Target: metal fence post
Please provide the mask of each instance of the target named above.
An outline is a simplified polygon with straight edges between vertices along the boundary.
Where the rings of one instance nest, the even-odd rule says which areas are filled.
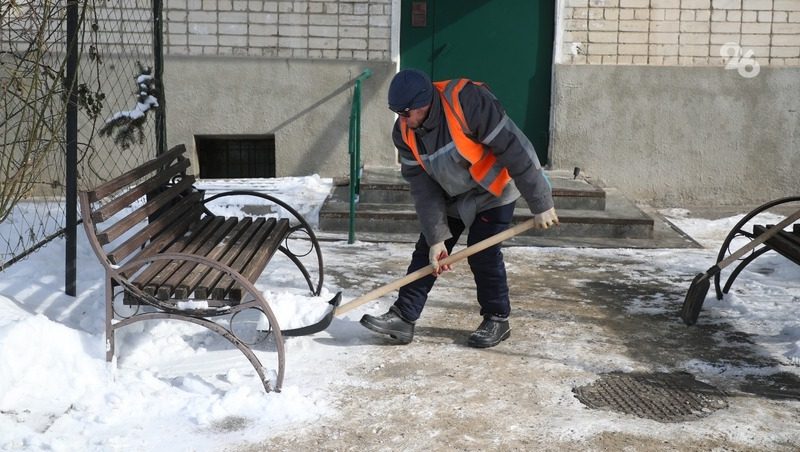
[[[78,0],[67,0],[67,56],[66,75],[67,101],[65,130],[66,146],[66,162],[65,201],[66,209],[65,239],[66,243],[65,258],[65,294],[72,296],[76,296],[77,222],[77,157],[78,113],[76,84],[77,80],[78,56]]]
[[[163,79],[164,64],[163,57],[163,4],[162,0],[153,0],[152,4],[153,10],[153,44],[154,66],[154,76],[157,82],[159,94],[159,108],[156,109],[155,114],[156,156],[165,153],[167,149],[166,118],[166,102],[165,89]]]

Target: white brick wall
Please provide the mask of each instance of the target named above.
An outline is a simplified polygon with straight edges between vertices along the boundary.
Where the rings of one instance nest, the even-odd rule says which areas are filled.
[[[742,55],[752,51],[752,55],[761,66],[800,66],[800,0],[563,0],[563,38],[560,62],[578,64],[707,65],[723,65],[728,60],[720,54],[725,44],[732,43],[740,47]]]
[[[165,21],[165,53],[173,55],[243,55],[333,59],[390,60],[391,0],[355,0],[347,1],[329,0],[311,1],[245,0],[166,0],[164,13]]]

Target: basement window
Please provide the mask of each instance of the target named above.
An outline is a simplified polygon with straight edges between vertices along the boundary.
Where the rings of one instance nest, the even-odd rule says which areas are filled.
[[[276,174],[275,151],[275,136],[271,135],[195,135],[195,141],[200,169],[199,178],[204,179],[251,178],[274,178]]]

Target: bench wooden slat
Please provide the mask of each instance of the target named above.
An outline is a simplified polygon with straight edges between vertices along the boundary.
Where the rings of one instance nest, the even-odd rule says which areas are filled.
[[[160,233],[166,229],[168,233],[176,238],[184,233],[191,222],[199,218],[200,210],[198,202],[203,194],[199,192],[195,192],[183,198],[169,210],[147,225],[108,254],[112,263],[117,264],[149,241],[153,242]],[[169,243],[163,243],[163,239],[159,237],[158,243],[162,243],[161,247],[165,246]],[[154,253],[161,250],[153,250]],[[148,246],[152,247],[153,243]]]
[[[131,260],[134,258],[144,258],[152,256],[158,253],[165,247],[174,241],[180,239],[191,226],[195,219],[203,213],[197,209],[197,206],[192,206],[186,215],[182,216],[178,221],[174,223],[173,228],[167,229],[152,240],[137,253],[132,253],[132,256],[121,258],[124,260]],[[134,266],[126,266],[124,270],[123,276],[128,277],[132,276],[144,266],[149,264],[141,264]]]
[[[174,147],[167,152],[148,162],[127,172],[120,176],[97,187],[92,191],[87,192],[90,202],[95,202],[104,198],[112,194],[129,185],[149,173],[165,166],[186,152],[186,146],[182,144]]]
[[[774,236],[765,241],[765,245],[787,258],[800,265],[800,236],[794,234],[794,227],[792,232],[784,231],[780,231]],[[753,229],[754,233],[756,236],[764,233],[769,226],[756,225]]]
[[[254,282],[264,270],[289,230],[290,225],[288,219],[280,219],[265,240],[263,244],[257,251],[256,255],[241,272],[242,276],[249,281]],[[243,295],[243,291],[240,284],[234,283],[230,290],[228,296],[230,300],[241,301]]]
[[[143,197],[157,189],[167,184],[172,178],[186,170],[190,165],[189,160],[183,160],[163,171],[157,173],[137,186],[126,192],[122,195],[112,200],[105,205],[93,212],[92,219],[97,223],[106,221],[120,211],[129,206],[137,200]],[[187,176],[185,179],[191,178],[194,182],[194,176]]]
[[[226,251],[223,256],[217,258],[220,262],[231,267],[236,270],[233,266],[236,260],[246,245],[248,243],[256,237],[266,221],[265,218],[256,218],[249,226]],[[195,294],[197,298],[206,299],[210,299],[213,290],[217,283],[223,277],[223,272],[213,268],[203,279],[195,289]]]
[[[189,230],[189,234],[180,237],[165,250],[168,252],[193,252],[193,243],[209,229],[213,227],[214,222],[218,219],[217,223],[221,224],[225,219],[207,215],[200,220],[190,225]],[[158,260],[153,262],[132,280],[135,285],[149,295],[154,295],[155,291],[147,291],[148,286],[152,284],[152,280],[165,272],[170,270],[166,269],[173,261]]]
[[[218,226],[209,231],[209,235],[192,240],[192,242],[198,246],[192,253],[196,255],[205,256],[237,225],[239,219],[219,217],[221,221]],[[178,286],[184,284],[184,280],[198,267],[198,264],[193,262],[182,262],[176,270],[165,280],[159,284],[155,294],[158,299],[166,300],[175,293]],[[187,298],[187,294],[178,298]],[[206,270],[201,267],[201,271]]]
[[[241,250],[236,258],[230,266],[238,272],[243,275],[246,268],[250,265],[251,261],[259,255],[259,251],[267,247],[266,240],[276,226],[277,222],[274,218],[269,218],[264,222],[247,242],[242,244]],[[224,300],[234,281],[230,275],[224,274],[211,291],[211,298],[217,300]]]
[[[242,233],[249,227],[252,222],[252,218],[247,217],[241,220],[230,218],[236,222],[232,230],[226,236],[220,237],[220,241],[209,248],[205,254],[198,252],[197,254],[205,257],[208,259],[218,261],[235,242]],[[191,271],[174,290],[175,297],[183,299],[187,298],[191,293],[195,291],[198,284],[211,269],[209,267],[198,264]]]
[[[168,205],[180,196],[180,194],[192,188],[194,181],[194,177],[188,177],[175,185],[160,193],[154,197],[144,205],[103,231],[97,234],[98,240],[104,245],[114,241],[125,233],[133,226],[140,223],[159,210]]]
[[[211,237],[216,229],[225,222],[225,218],[207,215],[201,220],[201,224],[193,225],[188,236],[182,237],[165,251],[192,254],[207,240]],[[165,281],[175,273],[185,261],[162,261],[154,262],[154,263],[140,274],[136,276],[135,283],[139,287],[146,293],[150,295],[156,296],[161,285]],[[164,299],[169,298],[168,294]]]

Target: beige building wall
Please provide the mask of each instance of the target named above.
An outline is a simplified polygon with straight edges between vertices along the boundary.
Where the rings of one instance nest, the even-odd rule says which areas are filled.
[[[362,86],[362,163],[367,166],[395,165],[395,151],[390,138],[393,115],[386,107],[385,94],[396,64],[391,62],[392,4],[391,0],[336,1],[166,0],[164,9],[166,69],[165,80],[168,97],[168,141],[170,145],[184,143],[194,152],[194,135],[274,134],[276,139],[276,172],[278,176],[295,176],[313,174],[332,177],[346,176],[349,172],[348,133],[354,79],[367,69],[373,74]]]
[[[565,0],[563,14],[563,41],[561,47],[561,63],[582,64],[626,64],[668,66],[725,66],[730,60],[747,58],[757,61],[760,66],[800,66],[800,1],[796,0]]]
[[[658,205],[731,205],[754,204],[778,197],[798,194],[797,169],[800,163],[800,0],[560,0],[553,85],[551,156],[556,168],[579,166],[599,183],[620,188],[628,197]]]
[[[389,44],[391,32],[391,0],[335,1],[268,1],[238,0],[167,0],[165,6],[167,55],[224,55],[305,59],[323,59],[336,60],[345,59],[385,61],[389,59]]]

